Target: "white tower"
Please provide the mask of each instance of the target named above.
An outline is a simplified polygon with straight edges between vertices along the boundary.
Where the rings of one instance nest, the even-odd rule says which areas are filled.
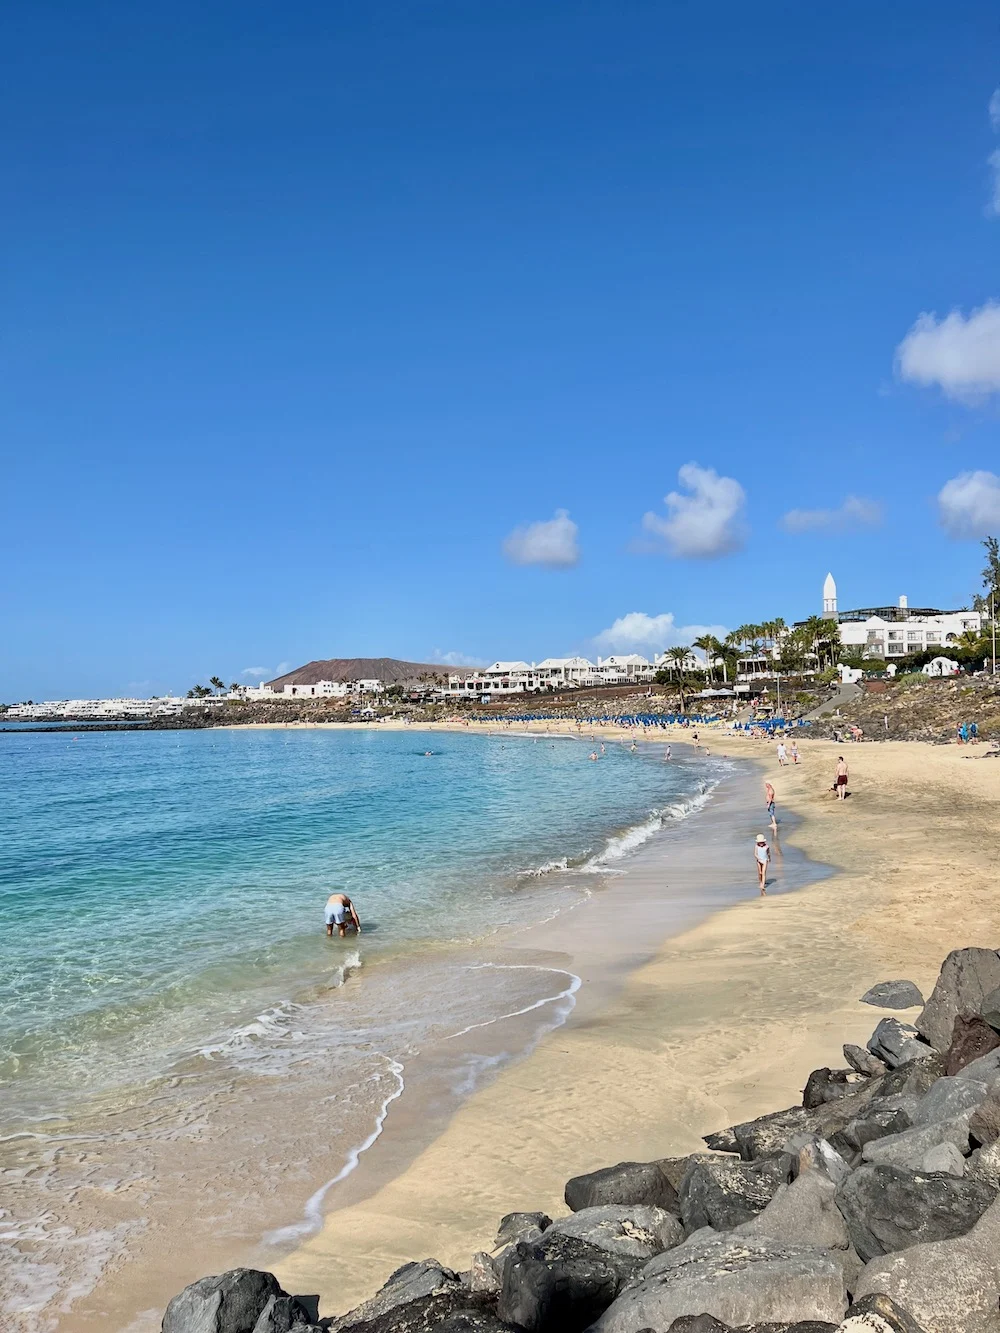
[[[836,619],[838,614],[837,609],[837,589],[832,573],[828,573],[823,586],[823,618]]]

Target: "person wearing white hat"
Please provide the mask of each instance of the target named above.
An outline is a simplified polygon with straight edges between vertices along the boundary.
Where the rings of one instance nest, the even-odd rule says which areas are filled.
[[[767,867],[770,861],[770,849],[763,834],[758,834],[755,839],[754,852],[758,874],[760,894],[766,897],[766,883]]]

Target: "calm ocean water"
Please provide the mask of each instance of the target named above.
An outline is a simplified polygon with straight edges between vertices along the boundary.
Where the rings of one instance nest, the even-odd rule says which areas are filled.
[[[5,820],[0,849],[0,1081],[4,1092],[0,1144],[6,1249],[0,1256],[0,1314],[17,1330],[90,1329],[79,1309],[138,1311],[154,1304],[143,1254],[188,1234],[196,1216],[205,1224],[194,1243],[199,1271],[212,1271],[211,1246],[225,1239],[217,1264],[272,1232],[284,1244],[316,1224],[328,1189],[349,1175],[403,1092],[436,1116],[567,1017],[580,981],[559,966],[527,966],[489,945],[520,927],[574,908],[610,882],[634,849],[702,804],[727,765],[685,756],[664,764],[660,746],[609,744],[601,763],[588,762],[589,740],[521,735],[268,729],[260,730],[1,735],[0,770]],[[321,910],[334,887],[355,897],[366,929],[360,940],[325,937]],[[134,1269],[135,1295],[119,1275],[124,1255]]]
[[[609,856],[609,841],[695,789],[695,777],[683,761],[663,765],[654,746],[636,755],[612,745],[602,763],[588,763],[585,743],[514,736],[278,730],[0,736],[0,783],[5,793],[4,837],[0,843],[0,902],[4,965],[0,978],[0,1077],[8,1086],[8,1114],[20,1105],[38,1115],[60,1107],[60,1094],[145,1078],[179,1055],[225,1036],[226,1025],[287,994],[291,978],[303,983],[343,967],[344,944],[326,940],[321,927],[324,898],[336,887],[356,897],[367,930],[360,943],[366,953],[402,950],[422,940],[476,936],[532,908],[515,900],[531,892],[539,869]]]

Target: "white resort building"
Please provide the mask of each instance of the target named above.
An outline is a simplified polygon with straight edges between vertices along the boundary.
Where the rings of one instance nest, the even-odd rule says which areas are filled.
[[[167,696],[147,699],[129,698],[53,700],[36,703],[21,703],[10,705],[2,715],[6,721],[109,721],[139,720],[180,714],[183,706],[191,702],[204,703],[212,700],[189,701]]]
[[[910,607],[906,596],[900,596],[897,605],[871,607],[845,611],[838,611],[837,590],[832,574],[828,574],[823,589],[824,618],[837,621],[840,644],[864,657],[887,660],[954,644],[969,630],[979,635],[983,626],[981,612],[963,609],[948,611],[924,607]]]
[[[626,655],[613,655],[606,658],[598,657],[597,668],[601,684],[630,684],[638,682],[652,682],[658,667],[637,653]]]
[[[664,660],[660,658],[654,663],[637,654],[598,657],[596,664],[583,657],[548,658],[539,663],[520,661],[498,661],[488,667],[450,674],[445,692],[446,697],[469,697],[496,696],[618,684],[651,683]]]
[[[342,681],[322,680],[310,683],[290,682],[279,685],[265,684],[252,696],[247,691],[247,697],[255,697],[270,699],[294,697],[299,698],[344,698],[357,694],[377,694],[384,690],[383,682],[376,679]]]

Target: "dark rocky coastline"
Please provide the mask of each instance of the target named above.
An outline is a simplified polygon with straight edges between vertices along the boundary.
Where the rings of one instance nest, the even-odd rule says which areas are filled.
[[[320,1316],[317,1297],[286,1294],[271,1274],[242,1268],[194,1283],[172,1300],[162,1322],[163,1333],[610,1333],[1000,1333],[1000,951],[968,947],[948,955],[931,996],[913,1025],[888,1017],[880,1020],[866,1048],[845,1045],[845,1069],[817,1069],[808,1079],[800,1104],[706,1135],[706,1150],[685,1157],[608,1165],[566,1183],[567,1216],[554,1221],[543,1213],[511,1213],[500,1221],[493,1250],[472,1255],[467,1271],[456,1273],[430,1258],[402,1266],[373,1298],[345,1315]],[[885,982],[863,999],[886,1007],[922,999],[910,982]]]

